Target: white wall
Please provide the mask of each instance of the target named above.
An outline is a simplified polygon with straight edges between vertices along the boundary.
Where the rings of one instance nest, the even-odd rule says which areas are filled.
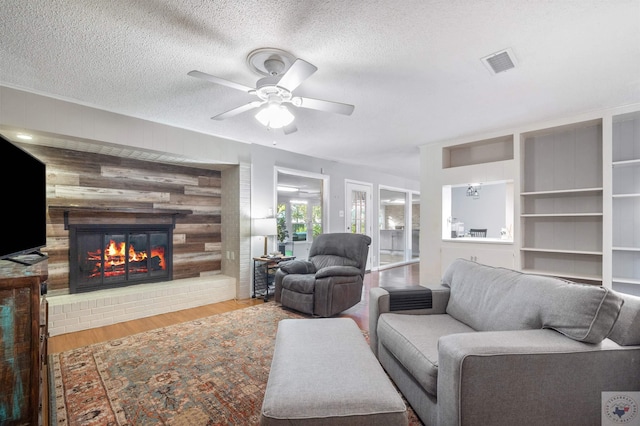
[[[324,232],[346,232],[346,222],[347,212],[340,218],[340,210],[345,211],[345,179],[354,180],[373,183],[374,187],[373,207],[378,205],[378,193],[377,186],[381,184],[416,191],[418,190],[419,182],[379,172],[371,168],[340,163],[297,154],[269,147],[253,144],[251,148],[252,156],[252,213],[257,217],[265,217],[271,208],[275,209],[276,200],[274,167],[278,167],[326,175],[330,176],[329,185],[328,227]],[[378,244],[377,235],[373,235],[369,253],[370,257],[377,256]],[[262,252],[261,239],[255,248],[257,255]],[[372,265],[375,269],[378,265],[377,260]]]
[[[99,142],[109,146],[148,150],[182,156],[213,164],[248,164],[251,171],[251,183],[248,189],[241,182],[240,191],[249,193],[250,204],[250,217],[265,217],[276,206],[274,166],[329,175],[330,180],[328,222],[329,226],[326,232],[345,232],[345,218],[339,216],[340,210],[344,210],[344,179],[351,179],[374,184],[374,194],[378,194],[377,185],[382,184],[415,191],[419,191],[419,182],[387,174],[380,173],[369,167],[355,166],[292,153],[271,147],[238,142],[189,130],[127,116],[11,88],[0,86],[0,127],[21,129],[67,136],[82,144],[84,139]],[[237,253],[243,263],[239,269],[251,269],[251,255],[262,253],[263,241],[250,237],[251,241],[249,253]],[[246,222],[251,219],[242,217],[239,233],[241,239],[247,238]],[[240,298],[248,297],[248,283],[240,283]],[[369,254],[377,253],[376,235]],[[374,195],[373,206],[378,205],[377,195]],[[245,200],[242,194],[239,200]]]

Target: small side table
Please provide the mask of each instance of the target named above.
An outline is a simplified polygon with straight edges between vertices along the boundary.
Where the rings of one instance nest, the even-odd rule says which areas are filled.
[[[253,285],[253,298],[259,297],[263,297],[265,302],[267,302],[269,297],[269,291],[274,289],[274,284],[275,274],[279,267],[279,263],[281,262],[295,259],[295,256],[269,257],[253,257],[254,266]]]

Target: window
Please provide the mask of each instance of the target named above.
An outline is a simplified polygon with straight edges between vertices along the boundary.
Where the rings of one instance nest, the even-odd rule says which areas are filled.
[[[280,251],[286,254],[304,258],[307,254],[314,237],[322,234],[327,225],[326,220],[322,215],[326,210],[324,194],[328,187],[329,180],[328,176],[286,169],[276,168],[277,190],[276,214],[279,230],[278,238]]]
[[[322,205],[313,205],[311,213],[312,213],[311,218],[312,223],[313,237],[319,236],[323,232],[322,221]]]
[[[382,267],[404,262],[413,261],[419,259],[420,209],[420,194],[416,192],[400,189],[387,188],[380,185],[379,194],[379,216],[378,220],[379,230],[379,265]]]
[[[277,238],[280,243],[284,243],[289,237],[289,233],[287,228],[286,219],[286,205],[280,202],[277,207],[277,212],[276,216],[277,222]]]
[[[307,203],[303,201],[299,200],[290,200],[291,210],[291,218],[293,233],[292,237],[293,241],[307,241]]]

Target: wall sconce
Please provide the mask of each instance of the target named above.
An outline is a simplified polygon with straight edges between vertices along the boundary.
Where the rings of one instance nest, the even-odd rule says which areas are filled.
[[[276,218],[261,218],[259,219],[253,219],[252,230],[252,235],[257,236],[264,236],[264,256],[268,256],[267,249],[267,244],[268,236],[272,236],[277,235],[277,223]]]

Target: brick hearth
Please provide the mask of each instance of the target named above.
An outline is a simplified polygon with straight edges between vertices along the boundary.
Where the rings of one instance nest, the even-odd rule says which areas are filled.
[[[219,274],[208,276],[176,280],[158,283],[144,284],[114,289],[99,290],[87,293],[48,296],[49,308],[49,332],[51,336],[105,326],[127,321],[233,299],[236,294],[236,279],[228,276]]]

